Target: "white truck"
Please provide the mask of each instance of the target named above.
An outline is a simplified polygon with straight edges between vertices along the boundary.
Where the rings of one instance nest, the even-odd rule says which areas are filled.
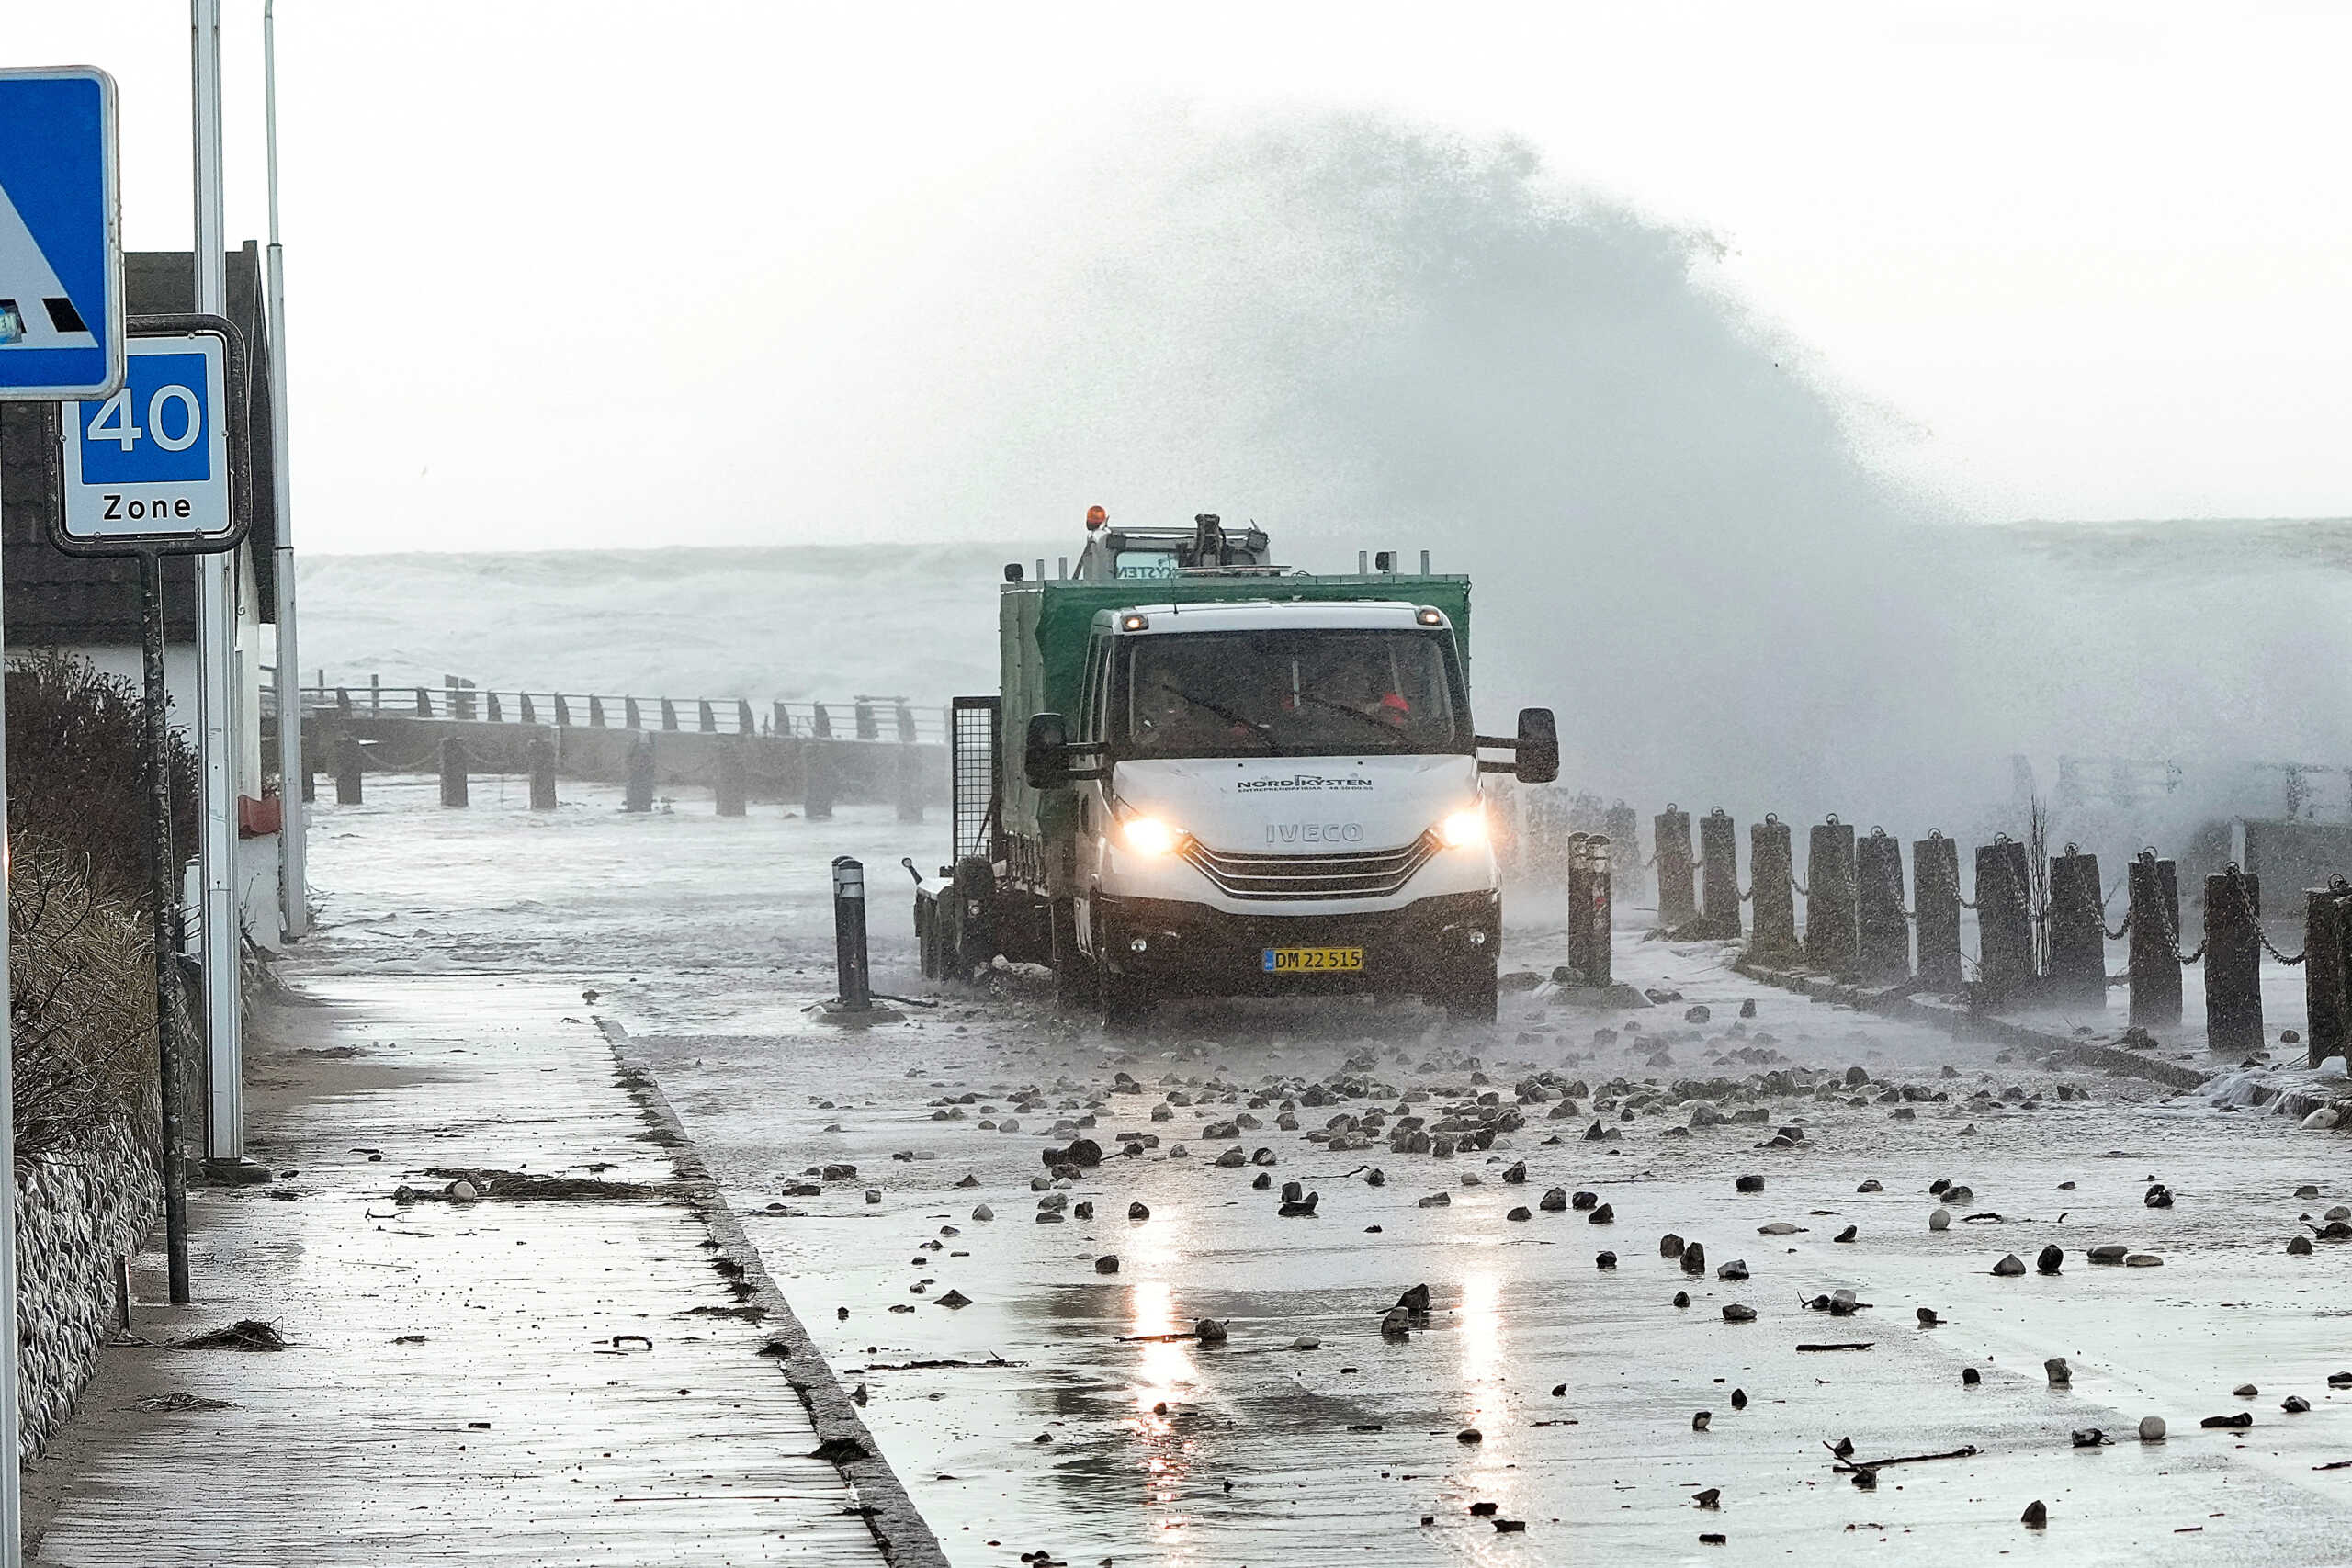
[[[1001,692],[954,703],[954,859],[933,878],[918,877],[915,919],[926,975],[964,975],[998,954],[1049,964],[1064,999],[1127,1022],[1164,998],[1367,991],[1418,995],[1463,1018],[1493,1018],[1501,922],[1498,882],[1481,782],[1491,772],[1546,784],[1557,774],[1556,728],[1549,709],[1521,709],[1512,736],[1478,735],[1469,695],[1466,577],[1396,573],[1385,553],[1373,571],[1316,576],[1272,566],[1262,531],[1227,532],[1209,514],[1187,530],[1114,530],[1096,508],[1076,575],[1037,582],[1008,565],[1001,595]]]

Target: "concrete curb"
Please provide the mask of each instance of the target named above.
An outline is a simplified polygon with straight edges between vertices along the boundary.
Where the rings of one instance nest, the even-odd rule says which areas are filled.
[[[662,1133],[678,1179],[720,1250],[716,1256],[741,1270],[736,1277],[752,1292],[747,1299],[765,1309],[768,1344],[783,1351],[777,1362],[806,1407],[821,1445],[854,1444],[861,1456],[833,1461],[864,1506],[866,1522],[888,1562],[901,1568],[948,1568],[946,1555],[808,1334],[769,1273],[648,1066],[627,1055],[628,1032],[618,1022],[600,1017],[595,1020],[615,1056],[617,1078],[638,1102],[650,1124]]]
[[[1779,969],[1754,963],[1742,953],[1730,961],[1735,971],[1756,980],[1815,998],[1943,1029],[1957,1036],[1967,1035],[2041,1051],[2058,1052],[2080,1066],[2122,1072],[2177,1089],[2197,1089],[2211,1076],[2187,1066],[2155,1061],[2119,1047],[2098,1044],[1965,1010],[1923,1004],[1901,989],[1862,987],[1804,972]]]

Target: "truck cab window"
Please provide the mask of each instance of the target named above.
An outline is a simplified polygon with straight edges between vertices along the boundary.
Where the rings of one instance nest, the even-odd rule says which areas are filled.
[[[1459,699],[1459,670],[1444,633],[1350,629],[1155,636],[1132,639],[1115,741],[1130,756],[1191,757],[1463,752],[1470,748],[1465,706]]]

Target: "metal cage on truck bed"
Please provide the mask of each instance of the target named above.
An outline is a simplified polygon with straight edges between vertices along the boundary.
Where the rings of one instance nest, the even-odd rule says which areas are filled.
[[[997,769],[1001,740],[1001,699],[995,695],[958,696],[952,703],[950,744],[951,757],[952,839],[951,867],[969,856],[997,863],[1001,829]]]

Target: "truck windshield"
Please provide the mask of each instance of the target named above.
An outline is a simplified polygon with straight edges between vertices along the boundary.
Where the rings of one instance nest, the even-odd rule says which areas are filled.
[[[1124,753],[1139,758],[1464,752],[1471,740],[1445,633],[1398,630],[1286,630],[1263,632],[1159,635],[1134,638],[1125,660]]]

